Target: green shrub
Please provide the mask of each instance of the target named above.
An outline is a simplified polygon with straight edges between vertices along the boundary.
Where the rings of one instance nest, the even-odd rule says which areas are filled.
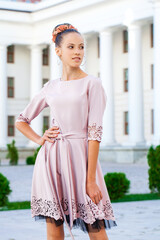
[[[27,165],[31,165],[35,164],[35,160],[34,156],[28,156],[26,159],[26,163]]]
[[[156,193],[156,192],[160,194],[160,145],[159,145],[154,149],[153,145],[152,144],[148,151],[147,156],[149,168],[148,170],[149,178],[149,187],[152,193]]]
[[[3,206],[7,204],[8,200],[8,196],[12,191],[10,188],[9,184],[10,184],[9,180],[2,174],[0,172],[0,206]]]
[[[34,165],[36,160],[37,155],[39,151],[42,146],[40,145],[34,152],[32,156],[28,156],[26,159],[26,164],[29,165]]]
[[[7,144],[8,151],[6,157],[7,158],[11,159],[10,160],[10,165],[17,165],[18,163],[19,156],[18,155],[18,150],[15,145],[15,140],[13,139],[11,143],[12,144]]]
[[[112,200],[118,199],[124,196],[128,191],[130,186],[130,182],[126,177],[125,173],[118,172],[114,172],[112,173],[107,173],[104,177],[104,178],[107,188],[111,201]]]

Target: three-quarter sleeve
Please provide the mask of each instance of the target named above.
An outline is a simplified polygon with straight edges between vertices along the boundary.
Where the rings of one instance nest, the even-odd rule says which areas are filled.
[[[48,103],[46,101],[46,89],[49,83],[48,81],[47,83],[45,83],[42,89],[36,94],[34,96],[28,104],[24,109],[19,115],[15,122],[25,122],[29,124],[30,125],[32,120],[46,107],[48,107]]]
[[[107,97],[103,86],[100,79],[99,78],[93,80],[92,84],[90,84],[88,95],[89,103],[88,122],[88,140],[96,140],[100,142],[101,142],[103,130],[103,117],[106,105]]]

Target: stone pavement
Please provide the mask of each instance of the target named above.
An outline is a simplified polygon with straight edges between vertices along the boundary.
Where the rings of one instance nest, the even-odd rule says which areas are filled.
[[[106,231],[110,240],[160,240],[160,200],[155,200],[151,201],[138,201],[134,202],[112,203],[112,204],[116,220],[118,226],[112,228]],[[17,210],[15,211],[8,211],[0,212],[0,240],[46,240],[46,226],[45,222],[36,222],[31,218],[31,214],[30,210]],[[83,232],[78,229],[72,229],[72,232],[76,240],[89,240],[88,234]],[[64,225],[65,237],[66,240],[71,240],[71,238],[66,225]]]

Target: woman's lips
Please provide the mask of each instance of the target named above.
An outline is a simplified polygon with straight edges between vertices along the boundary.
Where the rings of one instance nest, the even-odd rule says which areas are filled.
[[[76,58],[71,58],[77,62],[79,62],[81,59],[78,57],[74,57]]]

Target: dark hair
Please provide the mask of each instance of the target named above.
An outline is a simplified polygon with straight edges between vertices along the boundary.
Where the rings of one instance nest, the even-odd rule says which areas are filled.
[[[64,35],[71,32],[75,32],[81,35],[81,33],[79,31],[70,24],[68,23],[62,23],[64,24],[60,24],[56,26],[53,30],[52,34],[56,31],[59,26],[63,25],[67,25],[69,27],[73,27],[73,28],[66,29],[58,33],[57,34],[55,38],[55,45],[56,47],[61,45],[61,43],[63,39],[63,35]]]

